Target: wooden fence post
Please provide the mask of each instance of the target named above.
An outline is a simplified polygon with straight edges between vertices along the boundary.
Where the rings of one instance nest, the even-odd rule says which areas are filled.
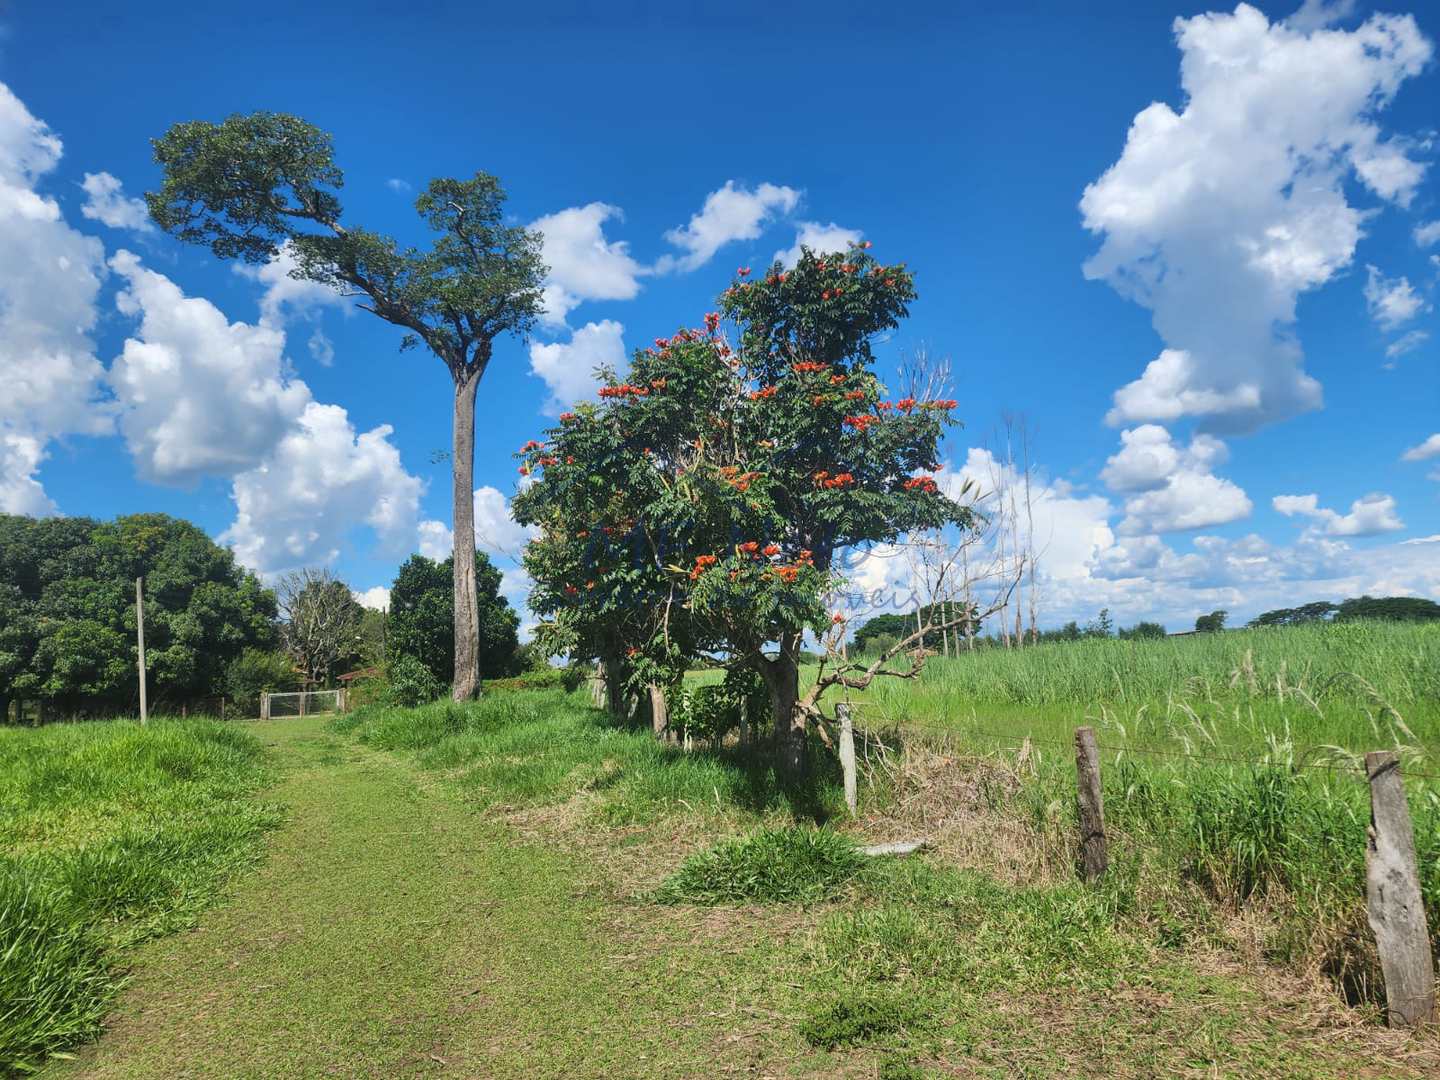
[[[837,717],[840,723],[839,740],[839,756],[843,771],[845,800],[851,817],[856,818],[858,801],[856,762],[854,740],[854,731],[850,704],[841,702],[836,707]]]
[[[1079,813],[1081,870],[1082,879],[1093,882],[1104,874],[1108,865],[1108,858],[1103,813],[1103,802],[1098,745],[1093,727],[1079,727],[1075,733],[1077,780],[1077,801]]]
[[[1404,791],[1398,754],[1389,752],[1368,752],[1365,762],[1371,793],[1371,817],[1366,850],[1368,913],[1381,964],[1387,1003],[1388,1021],[1391,1027],[1416,1026],[1436,1020],[1436,996],[1433,959],[1419,882],[1413,828]]]
[[[262,692],[260,700],[260,720],[270,720],[270,694],[267,692]]]

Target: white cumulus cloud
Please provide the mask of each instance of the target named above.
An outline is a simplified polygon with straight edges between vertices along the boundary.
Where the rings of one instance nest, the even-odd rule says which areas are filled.
[[[549,415],[557,415],[578,401],[591,397],[599,385],[594,373],[602,365],[622,372],[626,366],[623,325],[612,320],[589,323],[573,332],[569,341],[549,343],[532,342],[529,347],[531,371],[545,382],[551,392],[543,410]]]
[[[1419,224],[1413,229],[1413,237],[1416,244],[1423,249],[1440,244],[1440,220],[1436,220]]]
[[[852,244],[858,244],[863,238],[863,231],[842,227],[832,222],[828,225],[808,221],[799,223],[795,243],[790,247],[776,252],[775,259],[787,268],[796,266],[801,256],[803,247],[817,253],[845,252]]]
[[[1204,433],[1195,436],[1187,447],[1176,444],[1164,426],[1147,424],[1121,432],[1121,449],[1109,459],[1100,476],[1112,490],[1127,494],[1124,517],[1117,529],[1122,535],[1135,536],[1210,527],[1239,520],[1249,515],[1253,506],[1246,493],[1230,480],[1213,475],[1212,469],[1228,460],[1228,450],[1222,441]]]
[[[357,435],[344,407],[311,402],[262,463],[235,477],[232,492],[237,518],[219,538],[233,547],[238,561],[266,575],[307,565],[326,564],[337,558],[354,530],[362,524],[371,528],[386,548],[398,551],[407,546],[415,533],[417,510],[424,483],[404,470],[397,448],[388,439],[394,430],[387,424]]]
[[[1208,14],[1175,21],[1185,99],[1180,110],[1155,102],[1136,115],[1120,159],[1085,190],[1080,206],[1085,226],[1102,237],[1101,249],[1085,264],[1085,273],[1150,309],[1166,348],[1139,379],[1120,390],[1108,419],[1115,426],[1196,416],[1212,429],[1247,430],[1320,406],[1321,387],[1303,368],[1303,356],[1292,330],[1298,296],[1327,282],[1351,262],[1367,212],[1347,203],[1345,183],[1351,173],[1379,197],[1404,206],[1424,172],[1397,143],[1384,141],[1375,119],[1404,81],[1423,70],[1433,50],[1410,16],[1374,15],[1354,30],[1315,29],[1315,18],[1272,24],[1254,7],[1241,3],[1232,14]]]
[[[1430,335],[1427,331],[1419,330],[1412,330],[1388,345],[1385,351],[1386,357],[1393,360],[1412,352],[1419,348],[1429,339]]]
[[[1274,509],[1287,516],[1299,516],[1313,520],[1316,524],[1312,528],[1327,536],[1369,536],[1402,529],[1403,523],[1396,514],[1396,503],[1393,497],[1382,493],[1371,493],[1352,502],[1350,513],[1342,515],[1338,511],[1318,506],[1318,495],[1280,495],[1271,499]]]
[[[621,209],[601,202],[593,202],[585,206],[569,208],[537,219],[530,226],[543,237],[543,259],[548,269],[543,295],[545,309],[542,321],[553,327],[563,327],[570,311],[586,300],[632,300],[640,290],[639,278],[649,272],[630,255],[627,242],[606,240],[603,227],[609,219],[623,220]]]
[[[112,410],[104,395],[104,369],[95,355],[91,334],[97,319],[96,300],[105,271],[103,247],[98,240],[78,233],[63,220],[58,203],[36,188],[57,165],[62,153],[61,140],[0,82],[0,374],[0,512],[49,513],[56,509],[36,477],[50,441],[70,435],[101,435],[113,430]]]
[[[85,218],[98,221],[106,226],[140,232],[154,232],[155,228],[149,217],[148,210],[142,199],[124,196],[122,182],[111,174],[103,171],[98,173],[85,173],[81,186],[88,196],[80,211]]]
[[[775,216],[791,213],[799,204],[801,192],[793,188],[767,183],[748,189],[731,180],[707,196],[702,207],[686,225],[666,231],[665,239],[684,253],[678,256],[664,256],[656,264],[656,272],[691,271],[705,264],[725,245],[735,241],[756,239]]]
[[[375,586],[362,591],[352,590],[352,596],[363,607],[373,610],[383,611],[388,609],[390,601],[390,589],[385,586]]]
[[[1406,450],[1402,455],[1401,460],[1407,462],[1417,462],[1440,456],[1440,432],[1430,436],[1417,445]]]
[[[1387,278],[1374,266],[1367,267],[1367,282],[1364,289],[1364,294],[1370,314],[1382,331],[1391,331],[1420,314],[1426,307],[1425,301],[1416,291],[1406,277]]]

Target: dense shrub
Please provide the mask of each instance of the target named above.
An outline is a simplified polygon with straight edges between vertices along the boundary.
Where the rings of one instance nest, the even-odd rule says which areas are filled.
[[[800,902],[822,900],[856,874],[864,861],[851,838],[829,829],[796,826],[762,830],[745,837],[725,841],[710,850],[691,857],[658,889],[656,898],[664,902],[733,903],[749,901]]]
[[[435,700],[443,694],[444,688],[428,667],[413,657],[402,654],[390,663],[387,674],[388,684],[385,694],[386,703],[393,706],[412,707],[423,705]]]

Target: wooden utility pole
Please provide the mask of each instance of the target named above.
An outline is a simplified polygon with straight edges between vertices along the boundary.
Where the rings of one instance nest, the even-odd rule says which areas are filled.
[[[1418,874],[1413,828],[1401,777],[1399,756],[1393,752],[1374,752],[1366,754],[1365,767],[1371,790],[1372,814],[1366,853],[1368,910],[1383,974],[1389,1024],[1393,1027],[1413,1027],[1436,1021],[1436,994],[1434,966]]]
[[[145,652],[144,641],[143,597],[143,577],[136,577],[136,603],[140,716],[141,725],[146,724],[148,720]]]

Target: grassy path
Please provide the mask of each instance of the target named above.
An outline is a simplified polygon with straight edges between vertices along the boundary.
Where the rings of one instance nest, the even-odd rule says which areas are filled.
[[[136,1077],[414,1076],[561,1077],[845,1074],[845,1065],[809,1048],[751,1004],[766,1001],[764,963],[737,984],[731,972],[710,971],[691,927],[656,923],[651,909],[616,904],[593,868],[574,858],[518,841],[513,831],[487,820],[397,756],[374,752],[326,733],[320,720],[282,720],[258,729],[286,771],[272,797],[290,807],[289,823],[271,839],[267,863],[237,884],[232,899],[203,917],[197,930],[150,943],[137,953],[135,976],[100,1043],[47,1070],[45,1076]],[[769,955],[762,942],[740,933],[727,946]],[[744,1036],[736,1036],[736,1018],[749,1015]]]

